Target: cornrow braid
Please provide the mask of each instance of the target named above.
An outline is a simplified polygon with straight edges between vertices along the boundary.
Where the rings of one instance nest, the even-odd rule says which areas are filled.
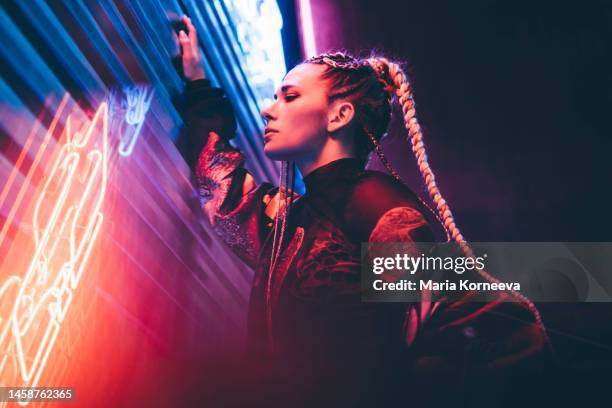
[[[415,103],[409,81],[400,67],[395,63],[391,62],[385,58],[370,58],[368,61],[379,75],[386,76],[392,81],[404,115],[404,123],[409,135],[418,166],[429,193],[436,206],[439,215],[446,231],[459,246],[467,258],[476,258],[473,250],[460,231],[456,224],[448,203],[443,197],[437,185],[434,174],[428,162],[428,158],[423,140],[423,133],[416,117]],[[540,314],[538,308],[525,296],[513,290],[509,292],[516,300],[524,305],[530,311],[543,334],[545,340],[549,347],[552,347]],[[383,163],[390,171],[393,176],[399,179],[397,172],[393,170],[384,156],[376,139],[371,137],[372,142]],[[484,270],[476,268],[479,275],[489,282],[499,283],[501,282]]]
[[[347,54],[340,52],[336,52],[332,53],[324,53],[310,58],[305,61],[306,63],[319,64],[323,63],[330,66],[334,68],[348,70],[354,70],[366,67],[369,65],[364,61]]]

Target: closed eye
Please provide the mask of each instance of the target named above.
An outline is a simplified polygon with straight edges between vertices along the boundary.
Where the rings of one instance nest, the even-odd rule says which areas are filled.
[[[293,100],[297,98],[299,96],[294,94],[288,94],[290,95],[285,95],[285,100],[288,102]]]

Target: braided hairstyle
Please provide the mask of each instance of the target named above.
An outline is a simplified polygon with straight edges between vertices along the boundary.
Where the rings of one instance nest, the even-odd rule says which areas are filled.
[[[339,53],[322,54],[308,59],[304,63],[327,65],[327,69],[322,75],[323,79],[327,80],[329,84],[328,99],[330,103],[338,99],[345,99],[351,102],[355,109],[355,135],[353,140],[354,152],[357,158],[361,160],[364,165],[374,146],[370,138],[374,137],[378,142],[386,132],[391,118],[391,106],[394,90],[393,84],[386,81],[389,75],[379,75],[368,61],[358,59],[346,54]]]
[[[456,224],[449,206],[438,188],[434,174],[429,164],[421,128],[416,117],[415,104],[410,82],[399,65],[382,57],[372,57],[365,59],[358,59],[344,53],[339,52],[318,55],[307,60],[304,63],[323,64],[329,66],[322,76],[329,81],[329,101],[344,98],[353,103],[356,114],[355,154],[365,162],[369,153],[374,150],[381,161],[394,178],[401,182],[400,176],[390,164],[382,151],[379,141],[387,131],[391,116],[391,104],[396,95],[402,109],[404,122],[420,172],[425,182],[428,192],[436,207],[435,214],[444,227],[448,241],[455,241],[467,258],[474,258],[475,254]],[[510,291],[510,295],[530,311],[543,334],[545,341],[550,346],[550,342],[538,310],[528,298],[518,292]],[[490,282],[500,282],[483,269],[476,269],[480,276]],[[421,200],[424,205],[429,208],[426,203]]]

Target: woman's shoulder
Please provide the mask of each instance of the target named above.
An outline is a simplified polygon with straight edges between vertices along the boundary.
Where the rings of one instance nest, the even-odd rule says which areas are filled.
[[[356,194],[368,194],[372,189],[376,189],[390,198],[402,199],[409,201],[414,201],[416,206],[419,200],[416,194],[406,185],[398,180],[390,174],[375,170],[369,170],[367,169],[360,172],[356,178],[353,188]]]
[[[418,235],[418,239],[433,239],[425,214],[427,210],[418,197],[410,188],[388,174],[372,170],[363,170],[356,178],[349,191],[345,214],[347,225],[351,226],[352,232],[360,237],[362,241],[367,241],[373,234],[380,234],[383,230],[385,235],[393,230],[398,230],[408,226],[414,229],[428,230],[424,233]]]

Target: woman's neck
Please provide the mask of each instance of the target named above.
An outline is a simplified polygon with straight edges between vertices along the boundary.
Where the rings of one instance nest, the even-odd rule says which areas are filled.
[[[310,173],[318,168],[326,165],[327,164],[340,159],[355,157],[348,154],[341,156],[331,156],[323,158],[319,158],[318,160],[306,163],[295,162],[303,177],[307,176]]]
[[[305,157],[295,161],[298,168],[303,177],[304,177],[316,169],[329,163],[341,159],[355,157],[352,151],[348,150],[345,146],[339,143],[331,143],[324,146],[319,153],[319,154],[312,158]]]

